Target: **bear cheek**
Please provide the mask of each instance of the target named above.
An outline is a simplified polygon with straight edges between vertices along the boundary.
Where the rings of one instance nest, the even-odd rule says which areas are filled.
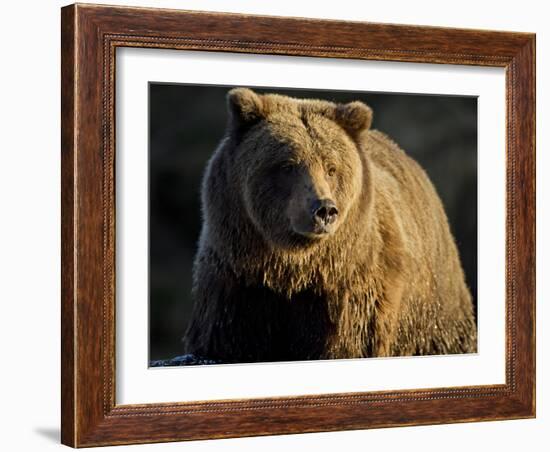
[[[341,174],[334,189],[335,199],[336,202],[339,207],[340,215],[339,222],[343,221],[350,207],[357,199],[359,197],[362,190],[362,173],[360,165],[359,168],[349,168]]]
[[[260,231],[267,238],[281,234],[281,230],[286,230],[288,223],[288,219],[286,215],[288,198],[287,191],[278,187],[273,178],[263,173],[248,179],[245,194],[245,200],[248,214],[252,221]]]

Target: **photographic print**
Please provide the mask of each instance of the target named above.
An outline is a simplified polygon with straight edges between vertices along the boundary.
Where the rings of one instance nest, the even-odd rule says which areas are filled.
[[[149,83],[149,363],[152,367],[477,353],[477,97],[154,83]]]

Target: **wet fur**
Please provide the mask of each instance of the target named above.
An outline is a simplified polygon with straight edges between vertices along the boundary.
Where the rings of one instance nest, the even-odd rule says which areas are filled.
[[[207,167],[202,188],[203,226],[194,267],[194,312],[183,343],[187,352],[225,362],[246,362],[439,354],[475,352],[477,339],[471,296],[466,285],[456,246],[440,199],[424,171],[393,142],[382,133],[370,129],[371,111],[358,101],[344,106],[316,100],[299,100],[277,95],[259,96],[243,88],[229,94],[230,118],[227,135],[216,150]],[[300,151],[303,164],[308,166],[308,156],[329,147],[337,152],[342,181],[332,189],[344,213],[342,222],[334,234],[324,240],[312,241],[288,231],[288,226],[280,219],[282,202],[263,178],[263,168],[280,158],[281,144]]]

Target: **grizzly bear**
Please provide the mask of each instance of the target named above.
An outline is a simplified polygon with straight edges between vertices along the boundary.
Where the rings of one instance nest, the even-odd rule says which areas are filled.
[[[194,310],[183,341],[185,352],[224,363],[467,353],[476,351],[477,337],[472,300],[443,206],[425,171],[384,134],[371,128],[372,110],[362,102],[339,104],[321,100],[297,99],[275,94],[259,94],[243,87],[228,92],[229,119],[226,134],[207,165],[202,186],[203,225],[194,266],[193,284]]]

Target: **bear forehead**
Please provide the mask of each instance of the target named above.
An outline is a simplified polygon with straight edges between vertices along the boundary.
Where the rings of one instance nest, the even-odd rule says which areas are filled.
[[[262,96],[265,109],[265,114],[266,118],[274,118],[281,119],[285,118],[289,120],[323,121],[327,121],[336,125],[333,119],[336,104],[325,100],[309,99],[304,99],[294,98],[276,94],[267,94]]]
[[[286,145],[295,152],[309,152],[313,150],[318,154],[332,154],[336,152],[341,152],[353,145],[353,141],[337,123],[325,116],[310,105],[304,103],[296,108],[276,111],[271,111],[265,120],[265,131],[278,142]]]

